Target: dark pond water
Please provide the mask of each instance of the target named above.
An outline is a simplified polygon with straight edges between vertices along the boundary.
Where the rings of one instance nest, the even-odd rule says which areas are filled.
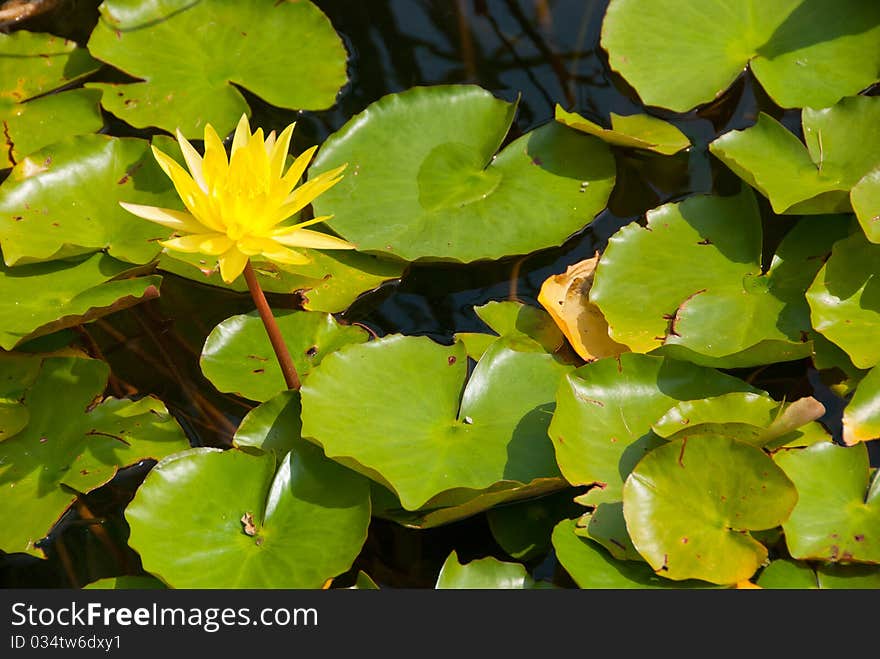
[[[296,149],[318,143],[382,95],[420,85],[474,82],[507,100],[521,99],[509,140],[552,119],[555,103],[606,124],[609,111],[627,115],[644,109],[627,83],[611,72],[597,42],[606,0],[315,0],[347,43],[350,79],[336,106],[327,111],[298,113],[275,108],[248,94],[256,125],[278,130],[297,119]],[[401,279],[362,296],[340,318],[364,324],[379,335],[394,332],[424,334],[447,343],[455,332],[483,329],[472,308],[492,300],[517,299],[534,305],[542,280],[600,249],[620,226],[639,219],[650,208],[688,195],[735,188],[739,181],[707,156],[705,145],[720,133],[753,124],[759,110],[769,113],[797,131],[799,116],[776,107],[746,74],[721,98],[696,112],[681,116],[651,108],[650,112],[674,122],[696,145],[687,153],[671,158],[617,151],[618,179],[607,209],[588,227],[556,248],[519,257],[469,265],[413,265]],[[182,424],[194,445],[227,445],[240,418],[251,408],[248,402],[217,392],[201,374],[197,362],[203,341],[213,325],[227,317],[253,309],[250,297],[205,287],[168,274],[159,299],[92,323],[79,338],[110,362],[113,372],[111,394],[155,394],[163,400]],[[62,520],[44,544],[49,560],[41,561],[21,555],[0,556],[0,583],[16,586],[77,586],[106,575],[138,572],[139,557],[125,545],[127,530],[121,513],[151,464],[127,469],[109,484],[86,497]],[[441,564],[454,547],[463,561],[497,549],[482,515],[446,527],[417,533],[377,519],[358,564],[387,586],[431,587]],[[841,403],[831,397],[806,360],[738,373],[780,398],[784,392],[818,396],[828,407],[827,426],[838,433]],[[84,42],[97,17],[95,0],[60,1],[55,11],[21,27],[55,32]],[[769,254],[791,223],[780,218],[765,223]],[[107,116],[107,130],[115,134],[142,134]],[[552,555],[537,567],[539,576],[554,571]],[[296,301],[269,296],[276,308],[291,307]]]

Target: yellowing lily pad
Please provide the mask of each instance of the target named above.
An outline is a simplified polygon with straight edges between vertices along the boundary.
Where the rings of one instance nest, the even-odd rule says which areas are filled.
[[[0,107],[18,103],[61,87],[94,72],[100,67],[100,63],[91,57],[86,49],[80,48],[72,41],[51,34],[31,32],[26,30],[18,30],[8,34],[0,34]]]
[[[880,438],[880,366],[875,366],[860,382],[844,411],[843,420],[843,440],[847,445],[851,445]]]
[[[36,543],[47,534],[53,524],[76,498],[76,492],[86,493],[108,482],[120,468],[148,458],[158,459],[190,446],[182,430],[158,400],[147,396],[136,402],[110,398],[99,403],[110,371],[105,363],[96,360],[66,357],[53,357],[43,360],[40,373],[26,393],[30,417],[27,426],[13,437],[0,443],[0,487],[5,505],[16,513],[14,522],[0,526],[0,546],[6,552],[24,552],[40,555]]]
[[[542,284],[537,300],[547,311],[562,331],[570,344],[580,357],[587,361],[617,355],[629,351],[628,347],[615,341],[610,337],[608,324],[598,307],[589,300],[589,292],[592,286],[595,269],[599,259],[598,255],[571,265],[562,274],[549,276]]]
[[[214,328],[206,339],[200,360],[202,371],[219,391],[234,393],[259,402],[266,401],[287,388],[264,326],[257,312],[227,318]],[[361,327],[340,325],[329,313],[293,311],[275,313],[276,321],[301,379],[307,378],[310,372],[329,354],[345,345],[364,342],[370,337]]]
[[[552,122],[522,136],[496,154],[511,125],[517,105],[500,100],[487,91],[472,85],[442,85],[416,88],[381,98],[325,140],[310,170],[310,177],[349,162],[344,179],[314,202],[315,215],[333,215],[328,225],[363,251],[393,255],[406,260],[427,259],[466,262],[525,253],[556,245],[588,224],[605,205],[614,182],[615,166],[609,147],[597,139]]]
[[[124,30],[133,28],[163,19],[174,13],[183,9],[190,5],[195,4],[194,0],[104,0],[101,6],[102,18],[115,28]]]
[[[747,187],[734,197],[696,196],[649,211],[646,228],[634,223],[621,228],[611,239],[598,264],[589,296],[608,320],[611,338],[638,352],[649,352],[662,346],[662,354],[722,368],[743,367],[798,359],[812,354],[809,343],[810,317],[804,295],[834,241],[846,234],[847,224],[842,217],[805,217],[784,237],[766,272],[761,269],[761,219],[753,193]]]
[[[173,588],[321,588],[325,582],[348,569],[364,543],[370,516],[368,481],[324,457],[318,448],[302,441],[276,463],[274,453],[249,454],[236,449],[224,450],[204,448],[186,450],[162,460],[152,469],[124,514],[131,528],[130,544],[140,554],[145,569]],[[186,515],[180,515],[180,501],[187,501]],[[241,518],[254,519],[250,530]]]
[[[406,510],[415,511],[442,493],[446,500],[431,505],[460,505],[502,482],[507,487],[560,476],[546,432],[553,406],[553,394],[561,377],[570,369],[543,351],[520,351],[499,340],[491,345],[467,380],[467,354],[461,341],[446,347],[427,338],[391,335],[366,343],[349,345],[327,356],[302,386],[303,436],[322,445],[328,455],[392,489]],[[412,468],[419,464],[432,466],[426,470]]]
[[[813,327],[846,352],[858,369],[868,369],[880,362],[880,343],[877,339],[880,334],[880,246],[868,241],[862,231],[857,231],[848,237],[839,241],[834,245],[831,255],[821,268],[805,294],[810,308]]]
[[[150,261],[162,250],[157,241],[169,237],[171,230],[133,216],[118,205],[122,201],[168,207],[174,204],[175,196],[170,183],[156,162],[146,141],[132,138],[116,138],[103,135],[70,137],[31,154],[16,166],[0,188],[0,234],[6,265],[50,260],[105,250],[113,257],[132,263],[144,264]]]
[[[656,152],[665,155],[672,155],[690,146],[690,141],[676,126],[659,118],[646,114],[622,115],[610,113],[610,129],[604,128],[578,114],[565,111],[558,103],[555,109],[555,120],[574,129],[596,136],[612,145],[623,147],[638,148]]]
[[[873,243],[880,243],[880,169],[876,169],[864,175],[849,193],[852,206],[858,218],[860,224],[868,240]]]
[[[750,579],[768,556],[767,549],[747,532],[777,527],[786,520],[798,500],[798,492],[783,471],[759,448],[729,438],[707,434],[674,440],[649,452],[635,467],[628,477],[623,489],[623,512],[632,543],[654,570],[673,580],[699,579],[722,585],[733,584]]]
[[[137,270],[102,253],[97,253],[88,257],[19,266],[9,268],[0,263],[0,348],[8,350],[30,339],[87,322],[157,296],[161,278],[155,275],[139,277]]]
[[[99,105],[100,91],[78,89],[42,97],[23,103],[8,106],[0,105],[0,120],[3,124],[6,144],[0,155],[0,168],[11,167],[31,153],[71,135],[87,134],[101,129],[104,124]]]
[[[774,456],[776,462],[794,483],[799,494],[799,500],[789,519],[783,525],[786,543],[792,557],[800,559],[880,564],[880,480],[870,467],[867,447],[862,443],[849,447],[841,447],[829,441],[805,448],[780,451]]]
[[[747,66],[775,102],[783,107],[828,107],[844,96],[855,94],[876,81],[880,67],[880,5],[859,0],[742,0],[732,3],[727,0],[703,0],[698,7],[687,0],[659,3],[648,0],[611,0],[603,21],[601,45],[608,53],[610,65],[634,87],[645,104],[684,112],[719,97]]]
[[[652,425],[679,402],[734,392],[757,392],[755,388],[738,379],[711,369],[675,360],[624,352],[618,359],[602,359],[579,368],[563,378],[556,395],[556,408],[549,429],[560,471],[571,484],[595,486],[578,500],[585,505],[621,501],[624,481],[632,469],[646,453],[665,441],[650,430]]]
[[[241,85],[275,107],[317,110],[332,106],[346,79],[346,50],[326,16],[312,3],[305,0],[265,3],[222,1],[190,3],[173,13],[159,7],[159,19],[141,23],[142,15],[124,16],[119,3],[101,4],[102,16],[87,42],[92,55],[143,81],[124,84],[90,83],[104,92],[102,103],[106,109],[135,127],[156,126],[173,132],[178,127],[187,138],[200,138],[205,125],[210,122],[221,135],[229,132],[248,107],[242,94],[233,85]],[[147,6],[142,10],[148,14],[155,8]]]
[[[851,192],[864,176],[880,165],[880,97],[856,96],[844,99],[832,107],[819,109],[805,108],[802,113],[802,125],[806,144],[769,115],[760,113],[756,124],[740,131],[730,131],[710,143],[710,150],[735,173],[768,198],[775,212],[814,214],[847,212],[851,210]]]

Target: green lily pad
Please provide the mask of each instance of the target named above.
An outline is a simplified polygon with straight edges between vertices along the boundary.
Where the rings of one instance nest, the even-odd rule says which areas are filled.
[[[711,435],[693,435],[685,439],[674,440],[649,452],[635,467],[625,482],[623,490],[623,512],[632,542],[653,569],[674,580],[699,579],[719,584],[734,584],[750,579],[767,557],[767,549],[749,535],[748,531],[769,529],[784,523],[798,500],[798,491],[782,470],[759,448],[726,437]]]
[[[614,0],[609,4],[602,26],[601,45],[608,53],[610,66],[617,71],[635,88],[644,103],[683,112],[719,97],[747,66],[772,98],[780,107],[828,107],[844,96],[855,94],[876,81],[880,63],[880,6],[859,0],[776,0],[771,3],[755,0],[731,3],[726,0],[706,0],[696,9],[686,0],[660,4],[645,0]]]
[[[530,252],[556,245],[591,222],[606,204],[615,178],[615,164],[609,148],[599,140],[552,122],[522,136],[495,155],[511,125],[516,107],[473,85],[436,85],[389,95],[370,105],[324,142],[311,168],[309,177],[348,162],[345,178],[313,203],[316,215],[333,215],[328,225],[363,251],[395,255],[406,260],[426,259],[468,262]]]
[[[861,226],[868,240],[873,243],[880,243],[880,169],[876,169],[861,178],[851,190],[850,195],[851,203]]]
[[[0,264],[0,348],[8,350],[33,338],[87,322],[157,296],[161,276],[129,277],[137,272],[132,267],[102,253],[83,258],[27,265],[10,268]]]
[[[734,392],[701,400],[683,401],[672,408],[652,426],[653,432],[666,439],[672,439],[710,432],[769,449],[790,445],[804,446],[821,441],[827,441],[830,437],[820,424],[813,422],[825,414],[825,407],[813,397],[804,397],[789,403],[779,403],[763,392]]]
[[[285,390],[272,398],[250,410],[241,421],[233,437],[233,444],[237,447],[254,447],[267,452],[274,452],[278,460],[298,445],[301,440],[301,405],[299,392],[292,390]]]
[[[821,268],[806,293],[806,298],[810,308],[813,328],[844,350],[858,369],[868,369],[880,362],[880,341],[876,341],[880,333],[880,246],[868,241],[862,232],[857,231],[848,237],[837,242],[834,246],[830,257]]]
[[[0,442],[15,435],[29,423],[30,414],[25,399],[26,392],[38,375],[43,357],[39,355],[0,352]]]
[[[553,531],[552,541],[558,560],[579,587],[583,589],[646,589],[669,588],[673,589],[703,587],[710,585],[694,581],[674,581],[658,576],[646,563],[639,561],[621,561],[615,559],[597,543],[576,534],[576,520],[563,520],[557,524]]]
[[[875,474],[871,485],[871,472],[867,447],[862,443],[849,447],[842,447],[826,441],[806,448],[781,451],[774,456],[776,462],[794,483],[799,493],[799,500],[791,516],[783,525],[786,542],[792,557],[805,560],[860,562],[880,564],[880,481]]]
[[[170,15],[185,8],[190,5],[195,4],[198,0],[103,0],[101,7],[103,19],[118,29],[126,30],[164,19]]]
[[[0,106],[21,102],[71,83],[97,70],[101,64],[90,56],[87,50],[80,48],[72,41],[50,34],[18,30],[8,34],[0,34],[0,101]]]
[[[832,564],[820,564],[817,569],[817,574],[820,588],[827,589],[880,589],[880,566],[856,564],[847,565],[831,563]]]
[[[222,136],[230,132],[243,113],[248,113],[248,104],[234,85],[240,85],[276,107],[316,110],[330,108],[347,79],[345,47],[325,15],[311,2],[242,3],[225,0],[218,2],[197,2],[154,21],[119,29],[116,24],[120,19],[128,24],[128,17],[120,17],[120,6],[101,4],[102,17],[89,38],[88,48],[95,57],[144,81],[126,84],[89,84],[104,91],[102,103],[107,110],[135,127],[157,126],[173,132],[178,127],[187,138],[200,138],[206,123],[213,125]],[[154,11],[147,5],[145,12]]]
[[[167,207],[179,202],[171,184],[156,162],[146,141],[132,138],[116,138],[103,135],[72,136],[30,155],[16,166],[0,187],[0,237],[5,263],[11,265],[50,260],[105,250],[113,257],[133,263],[142,264],[151,261],[162,249],[156,241],[169,237],[171,230],[133,216],[118,205],[120,201]]]
[[[843,421],[843,440],[847,445],[851,445],[880,438],[880,366],[875,366],[862,380],[857,387],[853,396],[844,410]]]
[[[476,333],[456,333],[455,338],[462,341],[467,348],[468,356],[475,360],[479,360],[489,346],[500,337],[510,340],[536,342],[549,353],[555,353],[562,349],[565,344],[565,339],[561,331],[550,316],[543,310],[533,306],[514,301],[491,301],[483,305],[474,307],[475,314],[496,334]]]
[[[27,155],[68,136],[91,133],[100,130],[104,124],[99,105],[100,91],[77,89],[35,99],[29,102],[6,106],[0,104],[0,120],[5,128],[6,146],[0,155],[0,168],[12,167]]]
[[[416,510],[441,493],[448,493],[456,505],[505,480],[524,485],[536,480],[560,476],[546,432],[553,407],[553,395],[560,379],[570,368],[543,352],[521,352],[498,340],[486,352],[465,384],[468,365],[463,343],[443,347],[426,337],[391,335],[368,343],[349,345],[329,355],[304,383],[302,391],[303,436],[321,444],[328,455],[392,489],[406,510]],[[431,470],[412,469],[416,464],[431,464]]]
[[[429,500],[417,510],[409,510],[403,507],[399,499],[391,490],[376,482],[371,482],[371,494],[374,516],[392,521],[402,526],[414,529],[428,529],[452,523],[486,511],[491,511],[497,506],[512,504],[569,489],[569,484],[560,476],[533,479],[527,483],[507,480],[498,481],[489,487],[482,490],[460,488],[443,492]]]
[[[202,371],[219,391],[235,393],[245,398],[262,402],[287,389],[281,370],[262,321],[256,311],[226,319],[214,328],[205,341],[200,360]],[[360,327],[339,324],[332,315],[319,312],[283,311],[275,314],[276,321],[290,353],[300,378],[304,380],[321,362],[327,355],[350,343],[361,343],[368,340],[369,334]]]
[[[675,125],[653,116],[646,114],[622,115],[610,113],[611,129],[606,129],[578,114],[565,111],[558,103],[555,108],[555,120],[565,125],[585,133],[598,137],[607,143],[615,146],[645,149],[665,155],[672,155],[690,146],[690,140]]]
[[[603,546],[615,559],[631,561],[644,561],[633,544],[626,526],[622,502],[600,503],[592,512],[585,513],[578,521],[575,531],[577,535],[591,539]]]
[[[738,379],[708,368],[665,358],[624,352],[618,359],[602,359],[578,368],[561,381],[556,397],[557,406],[548,430],[561,472],[572,485],[595,485],[579,500],[585,505],[621,501],[623,483],[634,466],[645,454],[665,441],[651,431],[651,426],[680,401],[715,396],[735,391],[756,392],[755,388]]]
[[[13,437],[0,443],[0,482],[5,504],[14,514],[0,530],[0,546],[4,551],[40,554],[35,545],[76,499],[78,493],[87,493],[111,480],[119,468],[150,458],[158,459],[189,446],[184,433],[158,400],[147,396],[136,402],[109,398],[98,404],[107,382],[109,368],[103,361],[66,357],[52,357],[44,360],[39,375],[26,394],[31,418],[26,427]]]
[[[324,457],[318,448],[302,441],[296,448],[279,461],[277,469],[273,452],[254,455],[237,450],[193,449],[170,456],[153,467],[124,514],[131,528],[130,545],[139,552],[145,568],[173,588],[321,588],[326,581],[348,570],[365,541],[370,515],[368,481]]]
[[[806,145],[780,123],[768,115],[760,113],[756,124],[740,131],[729,131],[710,143],[710,150],[736,174],[767,197],[776,213],[797,213],[812,214],[848,212],[852,210],[850,192],[864,176],[880,165],[880,97],[855,96],[843,99],[833,107],[820,109],[805,108],[802,113],[802,124]]]
[[[154,577],[149,575],[123,575],[116,577],[111,577],[100,579],[83,586],[84,589],[136,590],[154,590],[167,589],[166,585]]]
[[[589,297],[608,319],[610,337],[637,352],[647,352],[662,347],[662,354],[720,368],[744,367],[802,358],[811,354],[809,310],[803,296],[835,239],[846,234],[847,226],[842,217],[805,217],[785,236],[766,272],[762,272],[760,215],[753,193],[747,188],[734,197],[696,196],[649,211],[647,227],[632,223],[619,230],[611,239],[599,262]]]
[[[473,560],[465,564],[460,564],[456,551],[454,549],[443,564],[436,583],[436,589],[527,589],[532,587],[534,583],[523,564],[504,562],[492,557]]]
[[[778,559],[770,562],[761,572],[756,582],[761,588],[770,589],[819,589],[816,572],[805,562],[788,559]]]
[[[496,542],[512,557],[518,560],[528,561],[546,554],[551,547],[551,534],[553,529],[561,519],[578,514],[582,508],[573,502],[573,492],[570,487],[564,490],[542,497],[492,508],[486,515],[490,530]]]
[[[401,277],[408,264],[397,260],[384,259],[350,250],[336,250],[324,252],[310,249],[301,249],[313,259],[309,264],[299,266],[279,264],[261,261],[256,256],[252,261],[257,278],[264,291],[274,293],[298,293],[302,298],[302,306],[308,310],[335,313],[346,310],[358,296],[383,284]],[[247,291],[247,283],[240,277],[230,284],[223,282],[216,262],[209,262],[204,255],[165,251],[160,256],[158,268],[195,281],[238,291]]]

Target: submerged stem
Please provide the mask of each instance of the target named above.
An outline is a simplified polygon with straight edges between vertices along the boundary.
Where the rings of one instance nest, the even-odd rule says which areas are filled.
[[[276,321],[258,281],[250,261],[248,261],[244,270],[244,275],[251,295],[255,303],[284,376],[288,389],[299,390],[302,385],[293,362]]]

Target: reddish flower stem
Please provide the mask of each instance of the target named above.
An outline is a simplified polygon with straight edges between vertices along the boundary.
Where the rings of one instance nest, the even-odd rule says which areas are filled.
[[[302,385],[289,352],[276,321],[258,281],[250,261],[248,261],[244,270],[244,275],[251,295],[255,303],[284,376],[288,389],[299,390]]]

